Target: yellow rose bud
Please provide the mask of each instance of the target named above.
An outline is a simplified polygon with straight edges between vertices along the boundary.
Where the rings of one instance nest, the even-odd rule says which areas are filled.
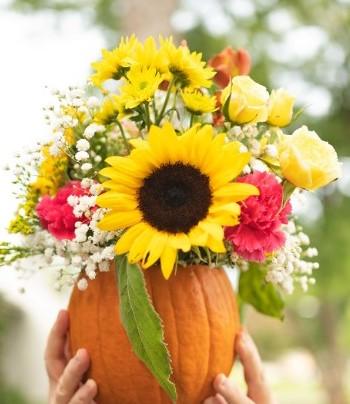
[[[319,136],[313,131],[309,131],[306,126],[302,126],[291,135],[284,135],[279,148],[279,160],[282,173],[286,179],[294,185],[298,187],[310,190],[315,190],[325,185],[338,178],[341,174],[341,170],[336,151],[328,142],[321,140]]]
[[[291,121],[293,114],[293,109],[295,97],[290,94],[285,89],[281,88],[273,91],[272,90],[269,102],[268,115],[268,123],[274,126],[283,127],[288,125]]]
[[[221,102],[224,108],[224,112],[227,118],[231,121],[240,124],[262,122],[266,122],[268,115],[268,103],[269,95],[267,89],[263,86],[257,83],[248,76],[235,76],[232,80],[230,84],[222,91]],[[230,97],[228,105],[225,104],[229,97]]]

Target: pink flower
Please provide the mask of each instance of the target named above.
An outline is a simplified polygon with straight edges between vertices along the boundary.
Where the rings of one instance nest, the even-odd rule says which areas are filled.
[[[87,195],[88,191],[82,187],[80,181],[71,181],[63,187],[59,189],[55,197],[51,198],[48,196],[43,197],[37,206],[36,211],[42,225],[47,230],[55,237],[60,240],[68,239],[71,240],[75,237],[75,223],[80,219],[74,216],[73,211],[73,207],[69,205],[67,201],[68,197],[72,195],[77,196]]]
[[[249,183],[255,185],[260,191],[260,196],[252,196],[243,202],[241,202],[241,212],[239,225],[226,228],[225,233],[225,238],[232,242],[235,252],[243,258],[248,260],[261,262],[265,260],[267,254],[271,253],[284,245],[285,241],[285,235],[280,229],[281,224],[286,224],[288,221],[288,216],[291,212],[291,205],[289,201],[282,210],[283,190],[282,185],[278,183],[274,175],[266,172],[254,172],[253,174],[247,175],[238,179],[239,182]]]

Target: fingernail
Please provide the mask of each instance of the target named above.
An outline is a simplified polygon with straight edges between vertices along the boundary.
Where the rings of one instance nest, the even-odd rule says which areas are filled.
[[[83,357],[85,352],[84,349],[78,349],[78,351],[76,353],[75,358],[77,361],[81,361]]]
[[[223,374],[219,374],[217,378],[218,382],[218,384],[224,386],[226,382],[226,376]]]
[[[86,386],[90,389],[94,389],[96,385],[96,382],[92,379],[88,379],[86,383]]]

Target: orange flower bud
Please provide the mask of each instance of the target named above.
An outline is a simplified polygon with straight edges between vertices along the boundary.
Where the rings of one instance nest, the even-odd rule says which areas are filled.
[[[232,78],[238,75],[244,75],[249,74],[251,67],[251,58],[249,54],[245,49],[241,49],[235,50],[230,47],[228,47],[218,54],[209,60],[208,64],[217,72],[214,78],[215,83],[220,87],[223,88],[227,86]]]

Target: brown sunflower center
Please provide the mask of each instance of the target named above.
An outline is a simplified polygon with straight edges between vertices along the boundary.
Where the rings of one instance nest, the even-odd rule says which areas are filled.
[[[181,163],[163,165],[147,177],[139,190],[138,197],[139,207],[143,214],[145,220],[158,230],[173,233],[183,232],[188,233],[192,227],[207,216],[212,197],[209,185],[209,178],[203,174],[195,167]]]

